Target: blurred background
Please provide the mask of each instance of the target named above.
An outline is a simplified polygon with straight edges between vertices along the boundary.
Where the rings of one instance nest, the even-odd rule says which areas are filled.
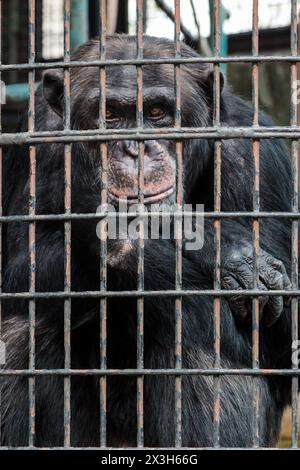
[[[252,0],[222,0],[221,5],[221,55],[250,55],[252,50]],[[36,0],[36,61],[41,62],[51,62],[62,59],[64,47],[63,0]],[[290,34],[291,0],[260,0],[260,20],[259,47],[261,55],[290,54]],[[278,62],[261,65],[260,70],[260,107],[269,113],[278,125],[290,125],[290,63]],[[2,64],[26,63],[28,59],[28,2],[23,0],[2,0]],[[213,55],[213,0],[181,0],[181,21],[182,39],[204,56]],[[2,116],[3,132],[15,132],[21,113],[27,108],[28,96],[28,73],[23,71],[10,71],[0,76],[6,85],[6,104],[2,106]],[[73,50],[90,38],[99,35],[99,0],[71,0],[71,45]],[[144,0],[144,30],[146,34],[174,38],[174,0]],[[108,0],[107,5],[108,16],[107,31],[110,34],[114,32],[136,34],[136,0]],[[240,62],[222,66],[228,83],[235,93],[251,101],[252,89],[251,65]],[[283,423],[280,446],[289,447],[291,443],[291,411],[287,410]],[[36,78],[40,79],[38,72]]]

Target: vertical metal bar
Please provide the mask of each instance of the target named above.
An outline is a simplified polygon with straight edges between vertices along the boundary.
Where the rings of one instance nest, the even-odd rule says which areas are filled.
[[[29,152],[30,164],[29,187],[29,215],[34,216],[36,208],[36,150],[35,146],[30,146]],[[29,274],[29,290],[31,293],[35,291],[35,267],[36,261],[35,242],[36,227],[34,221],[29,224],[29,261],[30,265]],[[34,370],[35,366],[35,298],[29,301],[29,368]],[[35,432],[35,378],[30,376],[29,381],[29,447],[34,446]],[[29,87],[28,129],[29,133],[35,131],[35,71],[31,70],[28,75]],[[29,28],[28,32],[29,36],[29,63],[33,64],[35,60],[35,0],[29,0],[29,18],[28,20]]]
[[[144,443],[144,376],[137,377],[137,447],[143,447]],[[144,366],[144,300],[141,296],[137,301],[137,368],[142,369]],[[139,210],[143,212],[144,196],[144,150],[145,146],[144,142],[139,142],[138,147],[138,192]],[[144,223],[141,217],[139,227],[138,262],[138,290],[143,292],[144,288]],[[137,127],[142,130],[143,127],[143,71],[142,66],[137,66],[137,120]],[[137,59],[143,59],[143,22],[144,0],[137,0]]]
[[[298,421],[298,402],[299,380],[296,376],[292,378],[292,447],[297,449],[299,436]],[[299,235],[299,220],[293,220],[292,225],[292,283],[293,289],[298,289],[299,274],[298,273],[298,259],[299,255],[298,251]],[[292,172],[293,190],[292,211],[298,213],[299,209],[298,202],[298,188],[299,184],[298,165],[299,141],[292,139]],[[291,0],[291,54],[297,57],[298,49],[298,30],[297,25],[298,21],[297,8],[297,0]],[[292,310],[292,340],[293,344],[298,344],[298,330],[299,326],[298,309],[298,299],[293,297],[291,306]],[[291,98],[291,126],[296,128],[298,119],[298,108],[296,99]],[[297,62],[291,65],[291,97],[293,97],[293,85],[297,80]],[[292,368],[297,369],[298,365],[293,363]]]
[[[100,298],[100,368],[104,370],[107,368],[107,297]],[[107,380],[105,375],[100,378],[100,447],[106,447],[107,443],[107,402]],[[100,241],[100,291],[107,291],[107,221],[104,219],[100,221],[101,238]],[[107,155],[107,142],[100,144],[101,174],[101,202],[102,208],[107,207],[107,176],[108,172]],[[99,112],[99,129],[105,129],[106,125],[106,72],[105,67],[100,67],[100,89]],[[107,21],[106,0],[100,0],[100,59],[104,61],[106,53],[106,29]]]
[[[71,222],[67,220],[64,224],[64,292],[70,292],[71,288]],[[70,447],[71,435],[71,381],[70,376],[64,376],[64,447]],[[71,299],[67,297],[64,301],[64,338],[65,360],[65,369],[70,369],[71,365]],[[71,214],[71,144],[65,144],[64,153],[64,184],[65,188],[64,203],[65,214]],[[64,62],[70,61],[70,0],[64,0]],[[70,130],[70,71],[67,67],[64,71],[64,130]]]
[[[180,296],[175,299],[175,369],[182,369],[182,297]],[[179,375],[175,377],[175,447],[179,449],[182,445],[182,376]],[[182,217],[180,215],[178,221],[175,217],[176,268],[175,285],[176,290],[182,290]],[[182,141],[176,141],[176,156],[177,160],[176,185],[176,199],[177,209],[180,214],[182,210],[183,176],[183,160],[182,156],[183,150],[182,145]],[[176,103],[175,118],[175,128],[181,127],[181,71],[180,64],[175,65],[175,99]],[[181,44],[180,40],[181,32],[181,17],[180,0],[174,0],[175,8],[175,58],[181,58]]]
[[[214,148],[215,163],[214,164],[214,200],[215,212],[221,212],[221,141],[215,141]],[[214,304],[214,368],[220,368],[220,352],[221,342],[220,337],[221,323],[221,297],[214,297]],[[214,375],[214,432],[213,441],[216,448],[220,447],[220,414],[221,410],[220,399],[220,377]],[[214,222],[215,238],[215,252],[216,256],[215,260],[214,289],[221,290],[221,274],[220,270],[221,262],[221,220],[216,218]],[[220,98],[221,90],[220,63],[214,65],[214,119],[213,126],[220,127]],[[220,1],[216,0],[214,4],[214,15],[215,31],[214,43],[215,56],[220,56]]]
[[[2,179],[3,157],[2,148],[0,145],[0,216],[4,215],[3,214],[3,198],[2,191],[3,193],[2,183]],[[2,291],[2,223],[0,223],[0,294]],[[2,0],[0,0],[0,66],[2,63]],[[1,392],[2,386],[2,379],[0,379],[0,442],[2,442],[2,437],[1,433],[2,427],[2,396]],[[0,341],[2,341],[2,302],[0,299]],[[0,136],[2,132],[2,107],[0,102]],[[2,75],[0,70],[0,87],[2,83]]]
[[[259,298],[252,299],[252,365],[253,369],[259,368]],[[252,147],[254,162],[253,204],[253,211],[259,213],[260,208],[260,197],[259,193],[260,175],[260,140],[254,139],[252,143]],[[259,377],[253,377],[253,384],[253,447],[259,447]],[[253,118],[253,127],[259,126],[259,67],[258,63],[253,62],[252,67],[252,99],[254,111]],[[254,268],[253,273],[253,288],[257,289],[259,274],[259,219],[254,219],[252,228],[253,240]],[[259,53],[259,0],[253,0],[253,14],[252,45],[252,54],[255,58]]]

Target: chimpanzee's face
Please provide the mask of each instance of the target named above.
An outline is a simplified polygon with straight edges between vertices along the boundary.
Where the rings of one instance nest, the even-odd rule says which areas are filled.
[[[175,93],[174,66],[170,64],[150,64],[142,67],[143,129],[172,128],[175,122]],[[129,138],[132,129],[141,125],[137,120],[137,71],[135,66],[127,65],[106,66],[106,94],[105,125],[107,129],[128,130]],[[143,147],[144,159],[144,186],[143,191],[145,204],[175,201],[176,171],[177,163],[176,144],[173,140],[163,139],[146,140]],[[116,203],[125,199],[131,204],[138,202],[139,182],[139,142],[130,139],[126,140],[111,140],[107,145],[108,169],[108,194],[111,202]],[[71,69],[71,117],[73,129],[98,129],[100,125],[99,112],[101,106],[100,97],[99,69],[94,67]],[[201,111],[194,112],[195,105],[201,103],[201,91],[198,85],[195,70],[182,67],[181,82],[181,100],[182,126],[204,125],[207,120],[208,107],[203,105]],[[60,82],[60,95],[63,90],[61,72],[51,71],[44,74],[44,95],[57,114],[62,114],[62,105],[58,103],[59,87]],[[135,42],[113,39],[107,42],[106,59],[134,59],[136,55]],[[77,53],[75,60],[96,60],[99,52],[99,42]],[[149,49],[145,41],[144,58],[155,58],[173,56],[168,48],[154,51],[152,45]],[[88,149],[88,153],[94,153],[99,160],[99,145],[94,144]]]
[[[146,140],[144,144],[144,204],[155,203],[168,199],[174,199],[175,193],[176,169],[176,154],[174,141],[160,139],[162,140]],[[107,71],[106,124],[107,129],[130,129],[138,127],[137,118],[137,80],[135,67],[110,67]],[[108,192],[111,200],[116,202],[120,199],[127,198],[128,203],[136,203],[138,195],[139,153],[139,142],[132,140],[124,140],[110,143],[108,147]],[[173,126],[175,109],[174,88],[171,80],[160,80],[152,67],[145,67],[143,71],[143,128],[161,128]]]
[[[137,120],[137,75],[136,68],[132,66],[114,66],[106,68],[106,96],[105,125],[107,129],[122,129],[129,132],[140,125]],[[144,159],[144,186],[143,191],[145,204],[155,203],[167,200],[173,200],[175,195],[176,169],[176,150],[174,141],[162,139],[146,140],[143,147]],[[116,203],[125,198],[130,205],[138,202],[139,160],[139,141],[129,140],[115,140],[108,143],[108,194],[111,202]],[[169,76],[170,68],[165,67],[165,74],[162,67],[143,67],[143,127],[147,129],[152,128],[166,128],[174,126],[175,104],[175,98],[173,76],[174,72]],[[84,92],[84,105],[88,110],[82,110],[82,97],[77,99],[73,107],[74,122],[78,124],[78,128],[99,128],[99,84],[93,76],[93,86],[89,86]],[[82,119],[83,113],[87,118],[85,123]]]

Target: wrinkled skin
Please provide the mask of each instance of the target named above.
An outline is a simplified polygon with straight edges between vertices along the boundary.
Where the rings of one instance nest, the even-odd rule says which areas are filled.
[[[222,288],[230,290],[249,290],[253,288],[254,270],[254,262],[253,249],[251,245],[233,248],[231,252],[226,255],[222,268],[221,275]],[[257,289],[262,290],[290,290],[292,286],[283,263],[260,248],[258,257],[259,275]],[[264,318],[267,326],[272,326],[280,316],[283,310],[284,304],[289,304],[289,298],[285,298],[278,296],[259,296],[260,314],[264,313]],[[232,296],[229,300],[230,305],[236,316],[242,320],[246,319],[247,313],[252,312],[252,301],[243,296]]]

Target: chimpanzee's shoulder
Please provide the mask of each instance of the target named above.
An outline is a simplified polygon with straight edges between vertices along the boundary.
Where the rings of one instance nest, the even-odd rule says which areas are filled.
[[[253,125],[254,109],[252,103],[246,100],[231,92],[227,87],[223,90],[221,104],[222,121],[226,123],[226,125],[233,126],[245,127]],[[260,110],[259,115],[259,126],[274,126],[275,124],[271,117],[265,112]]]

